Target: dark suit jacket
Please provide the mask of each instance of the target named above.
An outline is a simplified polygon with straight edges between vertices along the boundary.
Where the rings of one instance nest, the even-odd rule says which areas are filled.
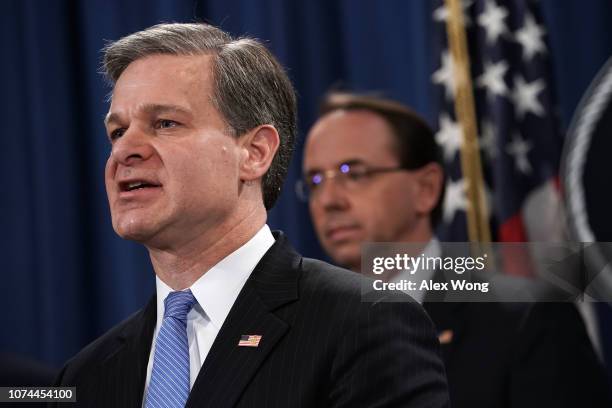
[[[593,350],[580,315],[572,303],[444,303],[426,300],[424,307],[436,325],[439,333],[452,332],[452,341],[441,345],[443,358],[446,367],[452,408],[476,408],[611,407],[604,371]]]
[[[379,300],[372,303],[361,302],[361,285],[365,278],[319,261],[303,258],[293,251],[282,234],[256,267],[237,299],[205,360],[188,399],[187,407],[448,407],[447,386],[433,326],[421,307],[413,301],[394,303]],[[146,307],[87,347],[67,363],[57,381],[57,385],[77,386],[77,405],[65,404],[71,407],[141,407],[147,365],[156,318],[155,297]],[[259,347],[237,347],[240,335],[262,335]]]
[[[37,361],[21,356],[9,353],[0,353],[0,387],[47,387],[53,385],[53,379],[58,371]],[[14,403],[0,403],[0,407],[5,407],[14,406],[20,408],[33,408],[46,406],[43,402],[16,402]]]
[[[27,386],[31,387],[38,386],[42,387],[52,385],[57,370],[31,359],[10,353],[0,353],[0,386],[4,387],[13,386]]]

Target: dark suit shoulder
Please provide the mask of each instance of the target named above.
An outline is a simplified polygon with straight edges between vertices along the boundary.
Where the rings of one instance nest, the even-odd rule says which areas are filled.
[[[362,277],[358,274],[342,268],[335,266],[323,261],[315,259],[303,257],[301,265],[303,273],[302,278],[304,282],[316,284],[315,282],[322,281],[326,287],[332,290],[342,291],[347,293],[359,291],[360,284]]]
[[[303,272],[300,281],[300,298],[308,303],[320,317],[319,326],[324,323],[333,326],[330,330],[337,333],[337,340],[333,344],[330,377],[335,384],[331,389],[328,404],[334,406],[372,406],[384,405],[382,401],[393,401],[402,406],[446,406],[448,397],[443,367],[439,358],[437,341],[432,322],[420,305],[405,293],[397,291],[371,291],[372,280],[356,273],[333,266],[321,261],[303,258],[302,265]]]
[[[364,300],[362,297],[367,291],[367,299],[368,303],[375,303],[379,301],[387,301],[390,303],[400,303],[404,302],[419,305],[410,296],[403,292],[399,291],[371,291],[373,280],[360,274],[329,264],[323,261],[303,257],[302,262],[303,275],[301,280],[306,288],[312,286],[318,290],[327,293],[338,295],[347,296],[351,299]]]
[[[47,386],[51,385],[55,374],[55,370],[43,363],[24,356],[17,355],[10,353],[0,353],[0,386]]]
[[[390,324],[401,322],[406,319],[410,320],[415,316],[423,319],[423,324],[434,327],[429,317],[420,304],[407,294],[401,291],[392,290],[382,291],[373,290],[373,280],[360,274],[332,265],[322,261],[303,257],[302,266],[303,271],[300,282],[300,292],[304,295],[308,295],[316,299],[335,299],[335,303],[343,310],[351,309],[349,318],[355,322],[361,319],[372,319],[372,314],[380,310],[382,314],[388,313],[392,310],[396,310],[403,317],[397,322],[390,322]],[[328,315],[334,314],[328,309]]]
[[[68,384],[77,380],[77,377],[86,372],[92,372],[105,361],[111,357],[123,345],[126,335],[134,331],[134,329],[142,324],[144,309],[141,309],[130,316],[120,323],[86,346],[74,356],[68,360],[58,378],[56,382],[60,381],[63,384]]]
[[[303,296],[311,297],[311,301],[319,300],[326,303],[327,307],[326,312],[330,317],[334,313],[328,306],[335,304],[344,311],[350,308],[351,312],[348,318],[356,322],[362,319],[371,319],[371,314],[379,310],[384,314],[386,310],[397,310],[405,319],[416,315],[424,318],[425,324],[430,324],[430,319],[420,304],[407,294],[401,291],[380,291],[372,290],[372,279],[351,271],[315,259],[303,258],[302,267],[303,272],[300,281],[300,291]],[[326,302],[333,299],[333,302]]]

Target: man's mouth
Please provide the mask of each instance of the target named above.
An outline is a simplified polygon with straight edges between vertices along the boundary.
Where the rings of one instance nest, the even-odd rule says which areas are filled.
[[[119,191],[118,197],[123,201],[131,201],[136,200],[138,201],[151,199],[158,194],[161,190],[162,185],[156,181],[143,179],[133,179],[122,181],[118,183]]]
[[[333,243],[338,243],[352,239],[359,231],[359,227],[355,225],[349,225],[345,226],[339,226],[327,229],[326,235],[327,239]]]
[[[119,183],[120,192],[129,192],[142,189],[157,188],[162,185],[151,182],[143,180],[134,180],[132,181],[125,181]]]

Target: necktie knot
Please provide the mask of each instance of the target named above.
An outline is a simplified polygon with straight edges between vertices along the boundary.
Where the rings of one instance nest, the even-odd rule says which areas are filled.
[[[176,291],[169,293],[165,300],[165,307],[164,318],[168,317],[172,317],[182,321],[186,321],[187,315],[196,302],[195,298],[190,290],[185,291]]]

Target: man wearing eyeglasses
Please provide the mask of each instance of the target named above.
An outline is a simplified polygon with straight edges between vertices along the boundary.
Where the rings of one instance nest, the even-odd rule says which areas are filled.
[[[437,146],[426,123],[408,109],[392,101],[338,94],[329,96],[322,109],[323,115],[310,131],[305,151],[304,168],[305,179],[300,190],[308,196],[311,213],[320,240],[324,248],[336,262],[354,271],[360,270],[360,246],[363,241],[397,242],[429,242],[433,235],[432,229],[441,214],[441,200],[443,185],[443,170]]]
[[[432,132],[424,121],[408,108],[396,102],[376,97],[332,92],[323,102],[320,117],[309,132],[303,161],[304,179],[299,184],[298,193],[308,201],[311,214],[320,242],[335,262],[358,272],[361,266],[361,243],[366,242],[390,242],[423,243],[426,256],[441,256],[441,249],[433,231],[440,218],[444,191],[444,175],[441,156]],[[593,351],[580,318],[572,304],[500,303],[451,303],[433,302],[427,292],[410,291],[411,295],[421,302],[437,327],[448,378],[452,407],[599,407],[610,406],[602,370]]]

